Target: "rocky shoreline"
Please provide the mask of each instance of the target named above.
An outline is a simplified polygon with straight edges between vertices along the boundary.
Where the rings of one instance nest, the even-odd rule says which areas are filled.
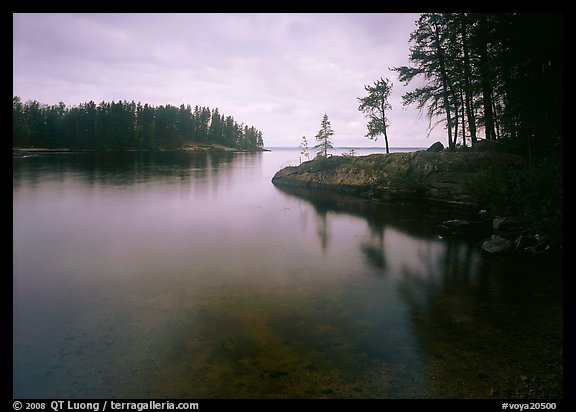
[[[294,185],[312,188],[324,187],[343,192],[353,193],[366,197],[385,200],[409,200],[428,201],[453,205],[470,206],[479,206],[470,184],[474,176],[494,163],[510,167],[523,167],[524,161],[521,157],[511,154],[484,152],[452,152],[417,151],[386,154],[375,154],[361,157],[337,156],[313,160],[294,167],[287,167],[277,172],[271,180],[276,185]]]
[[[465,151],[459,152],[427,150],[429,151],[403,152],[356,157],[348,156],[335,156],[317,159],[279,170],[272,179],[273,184],[282,187],[299,187],[314,190],[325,188],[336,192],[352,194],[371,199],[391,202],[400,201],[430,202],[451,207],[462,207],[478,213],[478,219],[491,229],[492,235],[482,243],[482,251],[491,255],[511,254],[538,255],[550,253],[553,244],[548,236],[542,234],[534,222],[514,216],[501,216],[497,210],[487,211],[476,196],[472,183],[477,176],[489,167],[512,168],[522,168],[526,164],[522,157],[507,153]],[[451,220],[443,223],[446,227],[460,231],[473,230],[475,226],[464,220]]]

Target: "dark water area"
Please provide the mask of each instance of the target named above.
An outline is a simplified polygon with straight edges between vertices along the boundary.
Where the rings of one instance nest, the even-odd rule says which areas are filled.
[[[563,322],[562,257],[485,257],[478,248],[486,232],[451,234],[439,225],[445,219],[477,217],[477,211],[451,210],[423,204],[381,203],[324,191],[275,187],[270,180],[279,168],[300,162],[298,149],[256,153],[221,153],[151,152],[45,154],[13,160],[13,397],[20,398],[562,398]],[[358,150],[360,155],[375,152]]]

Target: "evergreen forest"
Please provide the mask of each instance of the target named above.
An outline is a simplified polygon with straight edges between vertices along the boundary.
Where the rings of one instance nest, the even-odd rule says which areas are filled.
[[[191,144],[217,144],[243,150],[261,150],[264,144],[261,132],[255,128],[238,122],[231,116],[220,114],[219,110],[196,106],[192,109],[191,105],[177,107],[170,105],[151,106],[151,105],[125,101],[96,103],[92,101],[68,108],[63,102],[56,105],[46,105],[34,100],[23,103],[18,96],[13,96],[13,147],[27,148],[38,147],[51,149],[60,148],[79,150],[122,150],[137,149],[152,150],[181,148]]]

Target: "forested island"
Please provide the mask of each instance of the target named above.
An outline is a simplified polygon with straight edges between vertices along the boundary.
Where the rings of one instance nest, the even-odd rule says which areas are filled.
[[[176,107],[168,104],[157,106],[125,101],[96,103],[92,101],[68,108],[63,102],[56,105],[46,105],[34,100],[23,103],[18,96],[13,96],[13,147],[80,150],[139,150],[201,149],[258,151],[263,150],[264,143],[261,132],[254,127],[239,123],[231,116],[222,115],[217,108],[182,105]]]

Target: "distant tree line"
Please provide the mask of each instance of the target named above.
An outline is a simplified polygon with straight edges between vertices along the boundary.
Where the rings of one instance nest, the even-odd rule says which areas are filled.
[[[446,126],[449,147],[453,149],[458,143],[470,146],[482,138],[494,141],[507,139],[530,152],[554,150],[561,153],[563,129],[563,17],[559,14],[519,13],[427,13],[421,15],[410,37],[410,65],[392,68],[406,85],[416,78],[424,79],[424,84],[403,95],[403,103],[416,105],[427,112],[433,128],[432,118]]]
[[[125,101],[96,103],[92,101],[68,108],[63,102],[56,105],[44,105],[34,100],[23,103],[19,97],[13,96],[13,147],[24,147],[68,148],[94,150],[153,149],[167,149],[178,148],[190,143],[220,144],[241,149],[259,149],[263,147],[262,133],[253,127],[237,123],[233,117],[220,114],[217,108],[200,107],[163,105],[157,106]]]

